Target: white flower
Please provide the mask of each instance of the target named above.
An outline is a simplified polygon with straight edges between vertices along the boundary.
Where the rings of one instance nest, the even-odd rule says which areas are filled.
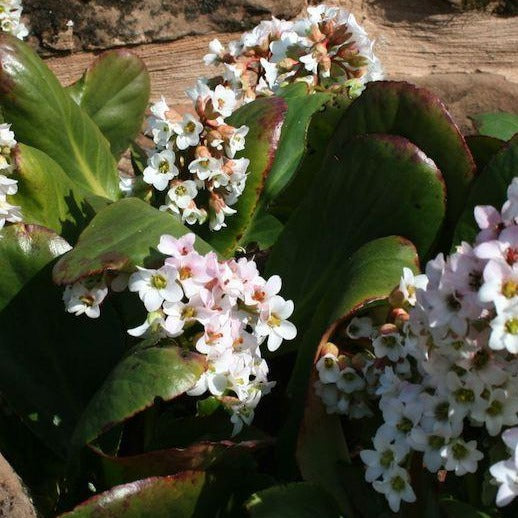
[[[0,230],[5,224],[5,222],[17,223],[22,221],[22,214],[19,206],[15,206],[11,204],[6,200],[5,196],[0,196]]]
[[[281,296],[275,295],[269,302],[268,307],[261,311],[260,319],[256,327],[256,331],[259,336],[268,336],[268,341],[267,346],[270,351],[274,351],[279,348],[283,339],[290,340],[295,339],[297,332],[295,326],[287,320],[292,314],[295,306],[291,300],[285,301]]]
[[[375,490],[385,495],[390,507],[393,512],[399,512],[401,501],[412,503],[416,501],[416,496],[410,484],[408,472],[399,466],[385,474],[385,475],[381,481],[374,481],[373,486]]]
[[[461,476],[467,473],[476,473],[478,461],[479,461],[483,458],[483,454],[477,449],[477,442],[474,440],[467,442],[459,438],[458,439],[454,439],[441,449],[441,455],[444,461],[444,466],[447,471],[455,471],[456,476]]]
[[[518,303],[516,303],[512,306],[510,306],[496,316],[497,317],[490,322],[491,329],[491,333],[489,341],[489,345],[492,349],[497,350],[507,349],[511,354],[518,354]]]
[[[503,311],[509,306],[518,302],[518,264],[511,266],[505,262],[497,260],[490,260],[484,268],[484,283],[480,289],[479,294],[481,302],[493,302],[498,312]]]
[[[170,181],[179,174],[179,172],[175,164],[175,154],[172,150],[166,149],[151,156],[148,160],[148,166],[144,169],[143,178],[145,182],[154,186],[157,190],[162,191],[166,189]]]
[[[98,318],[100,315],[100,305],[108,293],[108,289],[102,282],[91,287],[87,287],[83,282],[77,282],[72,285],[67,286],[63,294],[63,298],[67,312],[75,314],[77,316],[84,314],[90,318]]]
[[[416,427],[412,429],[409,440],[410,445],[417,451],[424,452],[423,459],[423,463],[430,472],[436,473],[442,466],[444,461],[441,455],[441,451],[447,441],[443,436],[431,433],[426,433],[421,427]]]
[[[176,213],[180,213],[180,211],[186,209],[196,197],[198,193],[195,182],[191,180],[184,181],[177,181],[173,182],[172,186],[169,190],[166,196],[166,205],[160,208],[162,209],[166,208]]]
[[[183,150],[198,145],[200,139],[200,135],[203,130],[203,126],[192,114],[185,114],[183,118],[182,122],[177,122],[172,124],[172,128],[176,135],[176,144],[179,150]]]
[[[165,333],[163,329],[164,319],[164,314],[161,310],[159,311],[155,311],[148,314],[144,323],[137,327],[132,329],[128,329],[128,334],[135,337],[150,336],[152,335],[158,338],[165,336]]]
[[[503,426],[512,426],[518,424],[518,402],[512,394],[501,388],[491,390],[487,399],[480,399],[472,412],[472,417],[477,421],[485,424],[486,428],[491,436],[495,436],[499,434]]]
[[[239,151],[245,149],[245,138],[249,131],[248,127],[243,125],[235,130],[225,145],[225,150],[227,154],[230,158],[234,158],[235,154]]]
[[[340,371],[340,375],[336,383],[338,388],[345,393],[350,394],[356,391],[360,391],[364,389],[366,384],[364,379],[360,376],[358,374],[354,368],[347,367]]]
[[[360,452],[361,459],[367,467],[365,478],[368,482],[372,482],[382,476],[391,471],[402,462],[403,462],[409,451],[409,445],[404,441],[399,441],[395,442],[386,438],[383,434],[377,433],[373,440],[374,450],[364,450]]]
[[[212,103],[214,110],[220,114],[224,118],[229,117],[235,109],[237,102],[235,93],[230,89],[222,85],[217,85],[214,91],[211,95]]]
[[[381,358],[386,357],[395,362],[406,356],[406,352],[404,344],[403,338],[398,332],[394,333],[381,334],[374,339],[372,343],[376,357]]]
[[[417,303],[416,294],[416,290],[422,290],[426,289],[428,279],[426,275],[415,275],[409,268],[405,267],[403,269],[403,275],[400,281],[399,289],[403,295],[405,300],[409,305],[413,306]]]
[[[336,383],[338,381],[340,374],[340,368],[338,364],[338,360],[336,356],[332,354],[328,353],[321,357],[316,364],[316,368],[318,372],[320,381],[324,384],[332,383]]]
[[[373,334],[374,328],[372,320],[368,317],[354,317],[351,321],[347,327],[346,331],[348,336],[353,339],[366,338],[371,338]]]
[[[499,508],[510,504],[518,494],[518,469],[516,457],[494,464],[488,469],[494,478],[499,486],[496,498],[496,503]]]
[[[178,277],[178,271],[173,267],[166,264],[158,270],[150,270],[139,267],[137,272],[133,273],[130,277],[128,285],[130,291],[137,292],[148,312],[152,312],[158,310],[164,301],[173,302],[180,301],[183,297],[183,292],[177,281]]]
[[[224,47],[218,39],[213,39],[209,44],[209,53],[205,55],[203,59],[204,59],[205,65],[213,65],[217,63],[225,51]]]
[[[222,165],[221,161],[213,157],[203,157],[193,160],[189,165],[189,170],[192,174],[196,175],[199,180],[204,181],[211,178],[220,172]]]

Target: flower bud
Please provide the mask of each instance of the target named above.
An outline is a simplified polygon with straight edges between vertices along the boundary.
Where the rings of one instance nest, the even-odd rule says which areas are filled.
[[[327,354],[331,354],[335,356],[339,356],[339,350],[337,346],[330,342],[327,342],[322,348],[321,352],[321,356],[325,356]]]
[[[386,335],[393,334],[398,332],[398,329],[395,324],[389,323],[384,323],[379,329],[381,335]]]

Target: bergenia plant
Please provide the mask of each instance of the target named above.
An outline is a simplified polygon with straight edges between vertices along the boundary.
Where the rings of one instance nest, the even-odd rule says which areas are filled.
[[[297,20],[267,20],[227,45],[212,40],[205,62],[207,74],[188,90],[189,105],[172,107],[165,97],[150,103],[150,79],[144,63],[125,49],[100,54],[75,84],[64,88],[32,49],[13,34],[0,35],[0,264],[0,450],[23,480],[39,514],[46,517],[267,517],[378,518],[396,515],[441,518],[464,516],[512,517],[517,512],[518,240],[518,140],[509,131],[464,137],[435,94],[403,82],[385,81],[371,41],[351,13],[337,7],[315,6]],[[19,16],[20,5],[15,5],[1,12]]]

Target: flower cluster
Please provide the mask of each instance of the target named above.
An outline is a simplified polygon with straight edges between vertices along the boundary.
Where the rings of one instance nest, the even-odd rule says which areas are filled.
[[[197,116],[187,113],[183,117],[169,108],[164,99],[152,106],[148,126],[156,147],[151,151],[142,179],[160,192],[168,190],[160,210],[167,210],[179,216],[183,222],[191,225],[204,223],[208,216],[210,229],[216,231],[225,226],[225,217],[236,212],[232,207],[244,190],[249,162],[246,158],[235,158],[236,153],[244,149],[248,126],[236,128],[223,122],[233,111],[237,102],[233,91],[219,84],[213,91],[204,81],[199,81],[196,87],[189,90]]]
[[[10,125],[4,123],[0,125],[0,229],[3,228],[6,222],[16,223],[22,221],[22,215],[19,207],[8,202],[8,196],[16,194],[18,189],[17,181],[10,177],[15,169],[14,161],[12,157],[12,151],[17,144],[14,133],[10,129]]]
[[[199,254],[194,248],[195,234],[188,234],[179,239],[166,235],[161,237],[158,249],[166,258],[163,265],[156,269],[140,268],[126,280],[129,290],[138,294],[148,312],[145,323],[128,331],[134,337],[174,338],[184,346],[206,355],[208,367],[189,395],[199,396],[208,392],[219,399],[231,414],[235,434],[252,421],[255,409],[263,394],[267,394],[275,383],[268,381],[268,365],[261,355],[260,345],[266,341],[269,351],[277,350],[283,341],[295,338],[297,329],[288,319],[293,311],[293,302],[284,300],[279,294],[282,280],[276,275],[267,280],[260,276],[255,263],[246,259],[219,261],[215,253]],[[65,291],[64,299],[69,312],[96,318],[99,314],[99,305],[106,296],[108,289],[105,283],[93,280],[93,284],[77,283]],[[115,292],[124,289],[123,277],[117,277],[110,285]]]
[[[262,22],[251,31],[243,34],[239,41],[231,41],[226,48],[216,39],[211,42],[209,47],[210,53],[205,56],[205,63],[223,66],[220,82],[232,88],[242,102],[248,102],[260,95],[271,95],[281,87],[293,82],[304,81],[313,88],[337,90],[346,88],[352,96],[360,92],[367,81],[382,79],[383,75],[379,60],[373,53],[373,43],[351,13],[341,8],[321,5],[307,8],[307,16],[299,20],[289,21],[275,19]]]
[[[20,0],[0,0],[0,27],[2,31],[10,33],[20,39],[25,38],[28,34],[28,29],[20,20],[23,8]]]
[[[316,389],[329,411],[356,417],[367,414],[361,408],[379,408],[384,421],[373,439],[374,449],[361,451],[360,456],[367,467],[366,478],[377,491],[385,494],[393,511],[399,510],[401,500],[411,502],[416,500],[404,462],[412,451],[423,453],[423,465],[431,472],[450,471],[459,476],[475,472],[483,455],[475,438],[483,432],[491,437],[498,437],[505,427],[518,425],[518,219],[518,177],[508,188],[508,199],[500,212],[492,207],[480,206],[475,209],[475,218],[481,230],[473,247],[464,242],[447,259],[441,254],[426,265],[426,274],[415,276],[406,268],[399,286],[391,295],[389,315],[380,322],[368,316],[354,318],[347,328],[348,348],[363,345],[361,353],[340,355],[329,346],[317,364],[319,378]],[[518,492],[516,462],[511,460],[493,466],[492,473],[501,485],[497,503],[505,506]],[[511,448],[516,448],[515,434],[507,430],[502,437]]]

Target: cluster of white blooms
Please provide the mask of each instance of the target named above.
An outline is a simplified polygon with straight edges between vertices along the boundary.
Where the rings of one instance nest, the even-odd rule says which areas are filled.
[[[18,189],[17,181],[9,176],[14,172],[15,167],[12,155],[12,150],[17,144],[14,133],[10,129],[10,125],[4,123],[0,125],[0,229],[3,228],[6,222],[16,223],[22,221],[22,215],[19,207],[13,205],[8,202],[8,196],[16,194]]]
[[[224,119],[232,114],[237,102],[233,91],[219,84],[213,91],[204,81],[198,81],[197,86],[187,91],[193,102],[197,117],[188,113],[181,117],[177,112],[170,110],[164,99],[150,107],[152,114],[148,121],[149,131],[156,146],[150,153],[146,167],[143,172],[143,180],[160,192],[167,191],[160,208],[178,215],[183,222],[191,225],[204,223],[208,216],[210,229],[216,231],[226,226],[225,217],[236,212],[231,206],[235,204],[245,187],[249,160],[245,158],[235,158],[236,153],[244,149],[246,136],[249,130],[247,126],[236,128],[225,123]]]
[[[267,280],[260,276],[254,261],[246,259],[219,261],[215,253],[199,254],[194,248],[195,234],[188,234],[178,239],[166,234],[161,237],[158,249],[166,258],[163,265],[156,269],[140,268],[126,280],[129,290],[138,294],[148,312],[145,323],[128,331],[132,336],[162,338],[170,337],[206,356],[208,367],[189,395],[199,396],[208,392],[219,399],[231,414],[235,434],[252,421],[255,409],[263,394],[267,394],[275,383],[268,381],[268,365],[261,355],[260,345],[266,341],[269,351],[277,350],[283,341],[295,338],[297,329],[288,319],[293,311],[293,302],[284,300],[279,294],[282,280],[276,275]],[[66,289],[64,298],[68,312],[95,317],[99,316],[99,306],[108,292],[107,283],[94,280],[92,285],[77,283]],[[125,284],[122,277],[118,277],[110,284],[113,291],[123,291]]]
[[[496,503],[500,507],[508,505],[518,494],[518,427],[508,429],[502,433],[502,439],[511,454],[511,458],[498,462],[490,467],[490,472],[499,487],[496,499]]]
[[[239,40],[230,42],[226,48],[217,38],[211,42],[209,47],[210,53],[205,56],[205,64],[222,65],[221,83],[232,88],[241,102],[248,102],[260,95],[271,95],[281,87],[293,82],[302,81],[317,89],[348,89],[353,96],[360,92],[366,82],[384,78],[380,62],[373,52],[373,43],[351,13],[338,7],[322,5],[307,8],[307,16],[299,20],[291,21],[275,19],[262,22],[251,31],[244,33]]]
[[[21,0],[0,0],[0,27],[2,31],[10,33],[20,39],[25,38],[28,34],[28,29],[20,20],[23,8],[22,5]]]
[[[400,284],[390,297],[391,308],[386,319],[380,324],[367,316],[353,318],[347,329],[349,344],[367,346],[367,352],[354,355],[340,355],[329,346],[317,364],[319,378],[316,389],[329,411],[360,417],[370,410],[361,410],[368,405],[381,411],[384,421],[373,439],[374,449],[361,451],[360,456],[367,467],[366,478],[377,491],[385,494],[393,511],[399,510],[401,500],[411,502],[416,499],[404,464],[411,451],[423,452],[423,465],[431,472],[452,471],[458,476],[475,472],[483,456],[476,441],[465,439],[467,429],[483,428],[490,437],[498,437],[505,427],[518,425],[518,260],[518,177],[508,188],[508,198],[500,212],[493,207],[480,206],[475,209],[475,218],[481,230],[473,247],[464,242],[447,259],[441,254],[426,265],[426,274],[415,276],[406,268]],[[493,467],[492,472],[501,485],[497,504],[504,505],[518,493],[518,472],[514,458]],[[515,434],[504,432],[504,439],[513,449],[516,445]]]

